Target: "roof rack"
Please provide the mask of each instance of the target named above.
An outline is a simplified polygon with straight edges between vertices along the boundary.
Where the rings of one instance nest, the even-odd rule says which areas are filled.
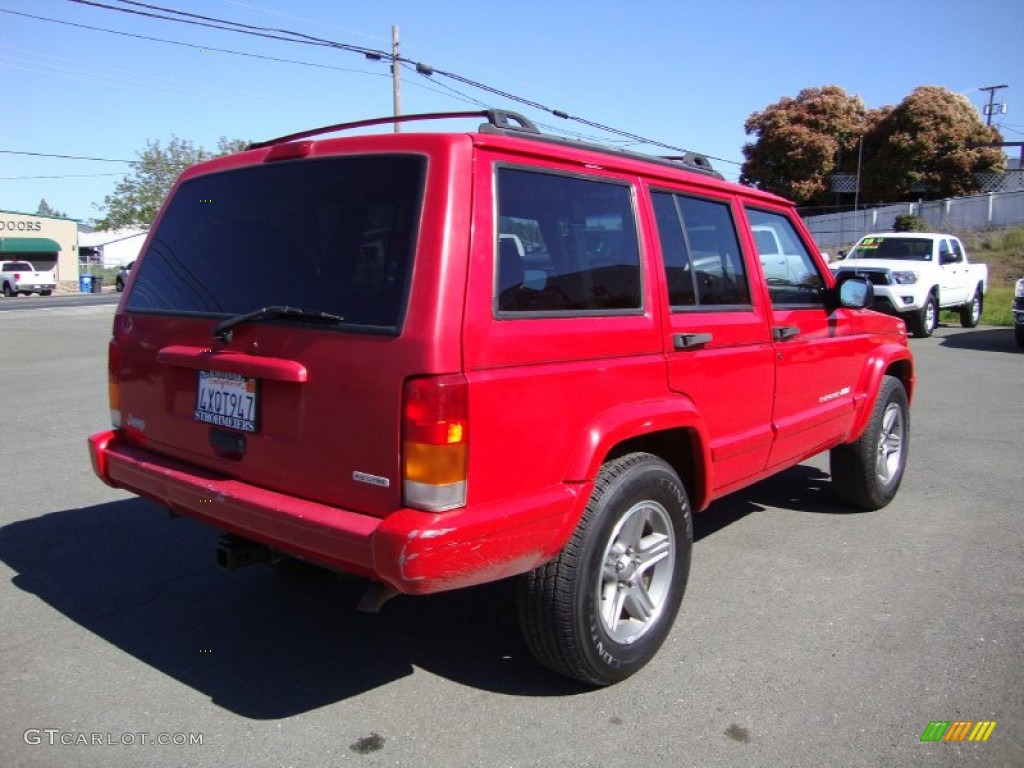
[[[428,113],[390,116],[329,125],[249,144],[246,149],[256,149],[327,133],[380,125],[440,119],[451,119],[477,117],[485,117],[489,122],[484,125],[503,131],[516,131],[540,135],[540,131],[532,122],[522,115],[510,111],[493,109],[475,111]]]
[[[519,113],[510,110],[488,109],[489,110],[413,114],[382,117],[325,126],[248,144],[247,149],[257,149],[328,133],[380,125],[432,120],[483,117],[487,122],[480,125],[479,130],[486,133],[517,136],[550,143],[574,146],[594,151],[676,167],[683,165],[689,170],[721,179],[722,175],[715,171],[707,157],[698,153],[688,152],[680,156],[656,156],[542,133],[533,122]]]

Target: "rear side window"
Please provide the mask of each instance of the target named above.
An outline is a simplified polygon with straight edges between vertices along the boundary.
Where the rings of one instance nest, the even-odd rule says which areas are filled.
[[[496,288],[497,313],[597,313],[636,312],[642,308],[639,250],[631,189],[627,184],[511,168],[497,169],[498,213]]]
[[[328,312],[345,317],[345,326],[397,331],[403,319],[421,204],[425,158],[411,155],[383,155],[271,163],[195,178],[180,186],[141,260],[127,304],[128,310],[210,315],[237,314],[272,305],[284,305]]]
[[[950,240],[950,242],[956,263],[963,261],[963,252],[959,240]]]
[[[672,308],[733,308],[750,306],[750,290],[731,211],[728,203],[664,192],[654,192],[652,196],[659,232],[670,302]]]

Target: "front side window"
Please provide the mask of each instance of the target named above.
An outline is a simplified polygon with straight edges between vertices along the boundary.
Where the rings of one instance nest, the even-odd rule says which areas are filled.
[[[496,306],[498,315],[529,313],[607,314],[612,313],[636,313],[642,309],[640,255],[630,186],[601,180],[504,167],[497,170],[498,229],[497,233]]]
[[[748,208],[747,214],[773,306],[819,306],[823,304],[823,293],[825,285],[813,258],[804,245],[791,221],[785,215]]]
[[[700,307],[712,309],[750,307],[750,290],[730,207],[724,202],[665,192],[654,192],[652,196],[658,227],[671,307],[675,309]]]
[[[205,315],[233,315],[275,305],[317,310],[343,316],[346,330],[356,327],[396,332],[404,315],[421,203],[425,158],[412,155],[370,156],[314,159],[265,164],[193,178],[179,187],[141,260],[126,309],[133,311]]]

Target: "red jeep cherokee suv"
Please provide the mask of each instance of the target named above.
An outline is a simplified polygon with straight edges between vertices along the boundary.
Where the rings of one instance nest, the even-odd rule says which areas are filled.
[[[693,510],[827,449],[839,498],[868,510],[888,504],[900,484],[907,455],[913,364],[902,321],[868,311],[872,286],[856,276],[836,285],[791,203],[723,180],[700,155],[668,160],[547,137],[519,114],[490,110],[476,133],[400,133],[308,140],[311,135],[384,121],[367,121],[288,136],[195,166],[180,177],[153,227],[117,309],[108,353],[112,429],[90,437],[91,459],[99,478],[225,532],[218,556],[225,568],[284,554],[369,578],[371,610],[395,593],[423,594],[519,576],[520,617],[526,642],[541,664],[594,685],[620,681],[650,661],[672,626],[685,588],[691,552]],[[786,269],[761,264],[754,231],[784,248]]]

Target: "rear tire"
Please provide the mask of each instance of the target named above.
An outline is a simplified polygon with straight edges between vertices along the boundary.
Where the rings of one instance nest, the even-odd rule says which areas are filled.
[[[1015,325],[1015,338],[1016,342],[1019,347],[1024,348],[1024,325]]]
[[[49,296],[52,294],[52,290],[44,290],[40,292],[41,297],[42,296]]]
[[[960,308],[960,323],[963,328],[974,328],[979,324],[983,309],[983,295],[979,288],[975,292],[971,300]]]
[[[12,288],[9,283],[4,283],[3,288],[3,295],[8,298],[15,297],[17,294]]]
[[[519,616],[525,642],[539,663],[565,676],[594,685],[609,685],[631,676],[651,660],[669,633],[678,611],[688,577],[692,543],[692,519],[685,490],[676,472],[664,461],[647,453],[633,453],[608,462],[602,467],[589,502],[577,530],[556,559],[520,577]]]
[[[830,451],[830,465],[834,490],[840,501],[867,510],[875,510],[886,506],[896,495],[904,473],[909,449],[909,409],[907,396],[902,382],[896,377],[885,375],[868,424],[860,438],[853,443],[838,446]]]

